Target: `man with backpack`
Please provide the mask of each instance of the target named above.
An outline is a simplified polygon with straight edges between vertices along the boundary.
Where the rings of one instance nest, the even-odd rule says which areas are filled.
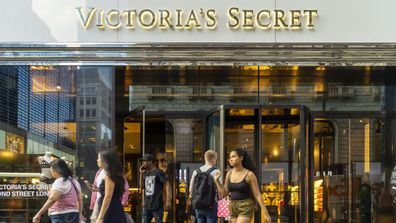
[[[214,179],[214,174],[221,171],[215,167],[217,160],[217,153],[212,150],[207,150],[204,156],[205,158],[205,164],[193,172],[191,179],[190,184],[189,190],[192,202],[192,206],[195,211],[196,215],[197,223],[217,223],[217,206],[218,194],[216,186]]]

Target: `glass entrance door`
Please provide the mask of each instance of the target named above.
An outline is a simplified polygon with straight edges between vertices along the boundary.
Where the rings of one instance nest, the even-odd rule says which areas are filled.
[[[312,222],[314,205],[313,200],[314,193],[312,173],[313,158],[312,147],[312,123],[309,111],[304,106],[234,106],[221,106],[209,115],[207,120],[208,126],[208,147],[217,150],[220,155],[220,168],[227,170],[227,157],[232,150],[238,148],[244,149],[254,158],[259,171],[259,183],[263,198],[273,222]],[[255,222],[262,222],[260,212],[255,217]]]
[[[269,108],[262,108],[261,113],[262,120],[261,127],[261,158],[260,162],[261,170],[261,187],[263,194],[264,201],[271,216],[274,222],[298,222],[301,213],[300,202],[301,169],[300,165],[301,150],[300,152],[301,131],[300,118],[298,109]]]
[[[130,210],[132,215],[136,222],[141,222],[142,204],[142,194],[138,170],[139,165],[138,160],[145,152],[154,155],[154,164],[166,174],[172,189],[171,194],[172,209],[164,212],[163,222],[184,222],[188,220],[187,214],[186,216],[189,181],[193,170],[201,165],[203,133],[203,120],[205,116],[183,116],[171,114],[167,115],[149,112],[145,113],[143,109],[135,109],[135,112],[130,112],[124,123],[124,159],[126,176],[130,185],[130,206],[126,211]],[[164,200],[166,200],[166,194],[164,189]]]
[[[141,219],[141,193],[140,188],[141,188],[139,176],[139,165],[138,161],[141,157],[145,150],[145,109],[143,105],[127,113],[123,114],[123,147],[122,149],[123,153],[124,173],[129,185],[129,193],[130,193],[128,205],[124,210],[132,215],[133,219]]]

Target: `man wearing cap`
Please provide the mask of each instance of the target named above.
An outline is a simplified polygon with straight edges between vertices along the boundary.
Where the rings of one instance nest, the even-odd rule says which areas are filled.
[[[145,154],[140,160],[142,163],[139,170],[140,170],[142,182],[144,198],[143,199],[143,206],[142,223],[150,223],[152,218],[154,217],[157,223],[162,223],[163,216],[164,212],[163,197],[163,192],[164,186],[166,193],[166,203],[165,208],[170,211],[171,207],[171,189],[167,178],[164,172],[157,168],[154,164],[154,156],[150,154]]]

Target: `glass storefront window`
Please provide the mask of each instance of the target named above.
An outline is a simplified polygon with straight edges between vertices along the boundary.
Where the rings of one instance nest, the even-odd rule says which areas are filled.
[[[207,135],[208,141],[208,148],[214,150],[218,153],[220,153],[220,111],[217,111],[212,114],[209,117],[207,121],[208,123],[208,131],[207,129],[208,137]]]
[[[0,150],[5,150],[6,148],[6,132],[2,130],[0,130]]]
[[[300,124],[283,117],[296,117],[302,115],[299,109],[281,109],[282,105],[306,105],[315,117],[313,162],[314,186],[310,192],[314,194],[316,202],[313,207],[315,221],[326,222],[360,221],[370,209],[370,222],[385,222],[394,217],[390,192],[389,179],[395,162],[394,143],[394,113],[396,107],[393,101],[395,84],[393,67],[341,67],[225,66],[6,66],[0,66],[0,116],[0,185],[41,185],[40,178],[42,172],[37,158],[49,152],[53,158],[66,159],[81,182],[85,180],[92,181],[97,170],[96,157],[98,152],[108,149],[115,149],[123,155],[126,175],[131,187],[131,201],[127,209],[138,221],[140,210],[140,202],[138,171],[138,159],[143,152],[155,154],[159,166],[167,173],[173,187],[174,211],[167,213],[167,221],[185,221],[186,191],[192,171],[202,164],[203,152],[210,148],[219,152],[222,145],[226,152],[220,156],[219,166],[226,164],[228,152],[238,147],[247,149],[261,167],[261,188],[272,215],[278,216],[280,221],[294,218],[297,212],[294,208],[300,201],[298,184],[300,171],[296,163],[302,161],[299,134]],[[32,190],[37,196],[27,197],[21,193],[15,200],[7,196],[7,192],[17,191],[6,189],[0,198],[0,222],[28,222],[45,200],[45,194],[36,189]],[[91,194],[83,184],[84,210],[89,216],[88,204]],[[130,112],[144,106],[145,116],[141,112],[123,120],[122,114]],[[263,105],[280,106],[279,108],[259,110],[248,106],[258,107]],[[240,105],[210,113],[222,105]],[[257,125],[260,114],[262,126]],[[262,145],[255,144],[261,137]],[[255,134],[259,129],[263,134]]]
[[[55,159],[65,159],[79,180],[87,179],[92,180],[97,169],[96,162],[96,153],[104,149],[111,149],[113,107],[108,105],[104,106],[92,103],[87,106],[76,102],[80,100],[84,100],[88,94],[92,97],[97,93],[97,97],[105,97],[108,102],[113,93],[112,84],[113,71],[111,67],[86,67],[64,66],[0,66],[0,88],[2,92],[0,99],[2,106],[0,122],[0,182],[1,186],[0,205],[0,222],[30,222],[32,217],[41,207],[47,198],[47,190],[52,177],[40,163],[47,154],[51,161]],[[80,110],[98,110],[104,112],[104,116],[76,117],[76,113]],[[83,185],[84,201],[88,206],[90,194]],[[86,126],[86,122],[92,124],[88,134],[79,126]],[[91,88],[87,93],[83,90],[87,85]],[[77,142],[98,142],[98,144],[77,143]],[[48,221],[44,215],[43,221]],[[100,93],[94,90],[101,89]],[[89,210],[86,205],[85,210]]]

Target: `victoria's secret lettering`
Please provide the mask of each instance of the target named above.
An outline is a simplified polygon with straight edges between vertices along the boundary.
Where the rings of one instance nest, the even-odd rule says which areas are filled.
[[[215,9],[203,10],[205,9],[194,10],[192,9],[188,11],[180,9],[172,11],[165,9],[154,10],[148,9],[136,10],[138,9],[130,9],[122,11],[113,9],[109,11],[94,8],[84,9],[80,7],[76,9],[80,21],[85,30],[95,26],[99,29],[119,29],[123,27],[132,30],[137,28],[144,29],[166,29],[189,30],[193,29],[200,30],[204,28],[210,30],[215,30],[218,25],[218,16]],[[319,15],[317,10],[273,10],[263,9],[259,10],[243,9],[232,7],[227,12],[228,20],[226,24],[231,30],[243,30],[260,29],[264,30],[273,29],[311,29],[315,28],[315,17]]]
[[[315,27],[314,23],[314,19],[317,15],[317,10],[291,10],[287,11],[281,10],[267,10],[265,9],[257,11],[252,10],[240,9],[235,7],[229,9],[228,14],[230,20],[228,23],[228,27],[234,29],[252,29],[256,28],[263,29],[268,29],[272,28],[279,29],[284,28],[301,29],[305,21],[305,28],[311,29]]]

